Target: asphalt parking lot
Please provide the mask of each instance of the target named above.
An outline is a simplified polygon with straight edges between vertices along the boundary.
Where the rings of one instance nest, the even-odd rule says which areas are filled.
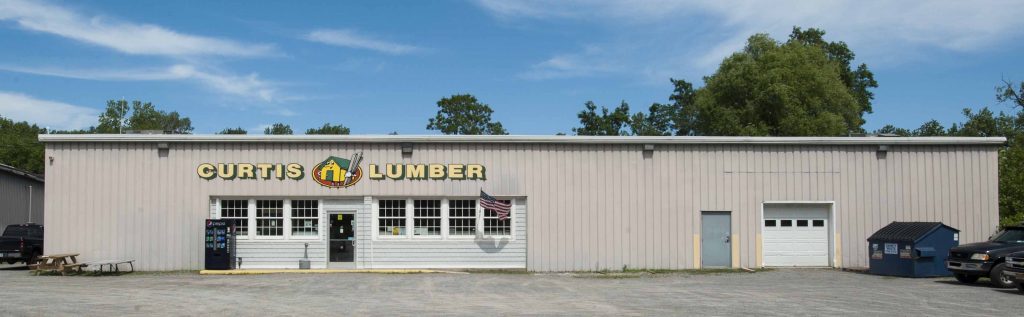
[[[118,276],[32,276],[25,270],[0,270],[0,315],[188,315],[213,314],[234,316],[249,315],[515,315],[770,315],[904,315],[983,316],[1015,315],[1024,309],[1024,296],[1014,290],[956,284],[952,279],[913,279],[884,277],[822,269],[781,269],[755,273],[722,273],[706,274],[684,273],[608,275],[594,274],[527,274],[523,273],[421,274],[292,274],[225,276],[201,276],[194,272],[160,273],[136,273]]]

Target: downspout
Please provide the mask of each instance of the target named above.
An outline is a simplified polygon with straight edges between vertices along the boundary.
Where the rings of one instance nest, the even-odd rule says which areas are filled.
[[[29,191],[28,200],[28,207],[29,211],[28,216],[28,223],[32,223],[32,211],[33,213],[32,206],[32,193],[33,195],[32,186],[28,184],[28,193]]]

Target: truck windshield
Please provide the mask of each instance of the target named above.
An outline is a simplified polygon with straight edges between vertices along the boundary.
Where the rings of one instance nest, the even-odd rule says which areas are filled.
[[[8,226],[4,232],[2,236],[15,237],[24,237],[29,235],[29,230],[27,227],[17,226]]]
[[[1001,232],[995,236],[992,240],[994,242],[1017,243],[1024,243],[1024,228],[1010,228]]]

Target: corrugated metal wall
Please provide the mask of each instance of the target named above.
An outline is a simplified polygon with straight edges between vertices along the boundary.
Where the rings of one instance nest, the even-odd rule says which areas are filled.
[[[47,143],[47,155],[55,158],[47,168],[48,189],[61,195],[46,196],[47,252],[79,251],[87,258],[134,258],[144,270],[195,269],[202,267],[202,219],[208,216],[209,197],[223,196],[337,197],[394,196],[476,196],[481,188],[494,195],[526,197],[531,212],[526,224],[528,269],[539,271],[587,270],[633,268],[693,268],[695,261],[694,239],[699,233],[700,210],[731,211],[739,266],[759,267],[760,205],[766,201],[835,201],[837,266],[867,266],[866,236],[891,221],[941,221],[961,230],[962,243],[981,241],[998,226],[996,146],[895,145],[882,157],[872,145],[660,145],[647,157],[639,145],[555,144],[461,144],[417,143],[411,157],[403,158],[399,144],[279,143],[171,143],[168,157],[159,157],[155,143]],[[376,180],[364,179],[351,188],[333,189],[320,186],[307,177],[301,180],[202,180],[195,173],[199,163],[238,162],[301,163],[308,170],[330,155],[346,157],[356,150],[364,152],[364,164],[401,163],[477,163],[487,165],[487,181]]]
[[[44,202],[44,183],[18,175],[14,175],[0,170],[0,233],[7,225],[31,222],[43,224]],[[31,205],[31,216],[29,210],[29,205]],[[29,187],[31,185],[31,195]],[[29,202],[30,196],[32,201]]]

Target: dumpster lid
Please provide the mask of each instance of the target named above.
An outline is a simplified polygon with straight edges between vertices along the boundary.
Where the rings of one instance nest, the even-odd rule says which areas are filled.
[[[867,239],[870,241],[875,240],[879,240],[901,242],[915,242],[940,227],[945,227],[959,233],[957,229],[947,226],[940,222],[893,222],[888,225],[880,229]]]

